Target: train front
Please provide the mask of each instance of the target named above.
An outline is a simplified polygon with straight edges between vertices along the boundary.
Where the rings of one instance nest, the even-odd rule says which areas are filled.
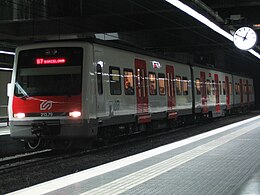
[[[9,114],[11,137],[28,142],[28,145],[33,148],[40,144],[40,140],[69,140],[75,138],[81,138],[88,135],[84,131],[84,127],[82,117],[82,84],[83,48],[79,47],[52,47],[48,45],[46,47],[38,48],[30,48],[17,49],[12,82],[10,92],[11,90],[9,105]]]

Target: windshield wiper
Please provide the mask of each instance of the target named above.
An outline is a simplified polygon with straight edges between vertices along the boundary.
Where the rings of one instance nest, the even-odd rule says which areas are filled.
[[[20,92],[21,92],[23,96],[20,97],[20,98],[25,100],[30,97],[29,96],[27,93],[21,86],[18,82],[15,82],[15,85]]]

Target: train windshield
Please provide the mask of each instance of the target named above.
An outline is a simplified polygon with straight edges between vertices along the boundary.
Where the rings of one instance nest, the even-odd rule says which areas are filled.
[[[53,48],[39,49],[25,50],[20,52],[18,57],[17,72],[16,80],[15,85],[15,96],[19,97],[32,96],[46,96],[77,95],[81,93],[82,78],[83,48],[73,47],[64,47],[62,48]]]

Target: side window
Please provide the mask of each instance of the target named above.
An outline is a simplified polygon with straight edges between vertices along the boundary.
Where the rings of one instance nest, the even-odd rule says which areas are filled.
[[[99,64],[98,63],[96,69],[97,67],[97,80],[98,94],[101,95],[103,94],[103,89],[102,74],[102,66]]]
[[[229,82],[229,95],[232,95],[232,84],[233,83]]]
[[[182,95],[182,90],[181,81],[181,77],[180,76],[176,76],[176,80],[175,78],[176,84],[176,94],[178,95]]]
[[[120,69],[117,67],[111,67],[110,65],[109,69],[110,81],[110,91],[111,95],[121,95],[121,82]]]
[[[201,79],[197,78],[196,77],[195,84],[197,95],[201,95],[201,85],[200,80]]]
[[[225,81],[222,81],[223,93],[223,95],[226,95],[226,85]]]
[[[215,82],[216,81],[212,80],[212,95],[215,95],[216,93],[216,89]]]
[[[125,95],[134,95],[134,79],[133,70],[129,69],[124,69],[124,87]]]
[[[252,94],[252,87],[250,83],[249,86],[249,94]]]
[[[148,76],[149,76],[149,87],[150,95],[157,95],[157,86],[156,79],[156,75],[157,74],[153,73],[150,72]]]
[[[165,95],[166,94],[165,91],[165,74],[159,73],[158,72],[158,77],[159,91],[160,96],[161,95]]]
[[[187,77],[182,77],[183,85],[182,84],[183,88],[183,95],[188,95],[188,81]]]
[[[208,78],[206,82],[207,88],[207,95],[211,95],[211,84],[209,79]]]
[[[221,81],[219,81],[219,92],[221,96],[222,94],[222,88]]]

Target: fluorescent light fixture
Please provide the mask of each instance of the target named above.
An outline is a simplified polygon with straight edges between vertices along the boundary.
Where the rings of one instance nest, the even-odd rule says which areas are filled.
[[[12,71],[14,69],[10,68],[4,68],[0,67],[0,70]]]
[[[233,42],[233,35],[232,35],[224,30],[222,29],[214,23],[212,22],[204,16],[178,0],[165,0],[169,3],[186,13],[204,24],[216,32],[220,34],[228,39]],[[248,51],[259,59],[260,59],[260,55],[258,53],[251,49],[252,50],[248,50]]]
[[[11,52],[3,51],[0,50],[0,54],[14,55],[15,55],[15,52]]]
[[[106,40],[119,40],[119,36],[117,32],[113,32],[115,33],[99,33],[95,34],[95,36],[97,39]]]

